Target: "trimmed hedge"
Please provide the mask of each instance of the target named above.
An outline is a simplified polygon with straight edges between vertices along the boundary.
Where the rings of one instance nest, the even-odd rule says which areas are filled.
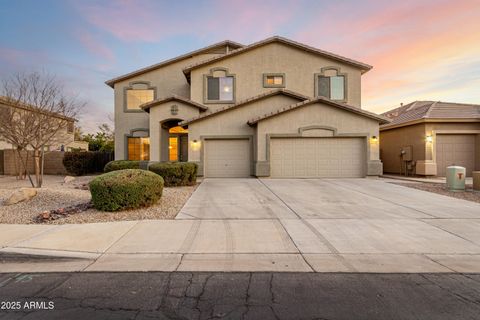
[[[95,208],[102,211],[114,211],[144,207],[150,206],[158,202],[162,195],[164,183],[163,178],[149,171],[138,169],[125,169],[102,174],[91,181],[89,185],[92,198],[92,202]]]
[[[63,164],[66,170],[69,174],[77,176],[102,172],[105,165],[113,158],[113,152],[89,151],[83,151],[81,152],[65,152],[63,159]]]
[[[115,161],[111,161],[106,164],[104,168],[104,172],[107,173],[113,171],[128,169],[140,169],[140,161],[122,160],[117,160]]]
[[[198,167],[196,163],[188,162],[157,162],[159,163],[154,163],[149,166],[148,170],[153,172],[163,177],[166,187],[179,186],[195,185],[197,176]]]

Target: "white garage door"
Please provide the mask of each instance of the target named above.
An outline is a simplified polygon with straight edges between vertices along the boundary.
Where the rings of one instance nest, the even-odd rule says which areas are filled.
[[[438,134],[436,137],[436,148],[437,170],[437,176],[446,176],[446,166],[455,165],[465,167],[467,176],[472,176],[472,172],[475,167],[475,135],[464,135],[460,134],[456,135],[452,134]]]
[[[251,160],[250,149],[250,144],[249,140],[231,139],[233,140],[206,140],[205,143],[204,153],[205,165],[205,177],[250,177],[250,166]]]
[[[271,176],[285,178],[334,177],[364,177],[366,164],[366,145],[365,138],[272,138],[270,144]]]

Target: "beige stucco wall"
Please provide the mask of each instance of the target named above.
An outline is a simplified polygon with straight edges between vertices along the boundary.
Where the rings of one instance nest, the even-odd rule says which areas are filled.
[[[211,137],[216,136],[220,137],[231,136],[254,136],[255,132],[255,128],[249,126],[247,122],[252,119],[298,102],[300,100],[284,95],[276,95],[271,97],[249,103],[233,109],[199,121],[189,124],[189,161],[199,162],[200,175],[203,175],[203,168],[201,156],[204,142],[202,137],[208,136]],[[198,144],[192,144],[193,140],[197,140]]]
[[[168,130],[161,128],[161,123],[165,121],[176,119],[180,121],[186,120],[195,117],[199,115],[199,109],[197,108],[179,101],[170,101],[165,103],[154,106],[150,110],[149,126],[150,130],[150,161],[168,161]],[[171,115],[171,105],[178,105],[178,111],[177,115]]]
[[[219,67],[227,68],[229,73],[235,75],[235,100],[240,101],[271,90],[263,87],[263,73],[285,73],[286,89],[294,91],[312,97],[314,96],[314,74],[321,73],[321,69],[325,67],[339,67],[341,73],[347,73],[347,103],[354,106],[361,107],[361,74],[360,70],[351,66],[280,43],[271,43],[239,55],[192,70],[191,75],[191,99],[200,103],[204,103],[204,75],[210,74],[210,69]],[[220,108],[223,104],[208,104],[209,108]]]
[[[379,144],[369,139],[374,136],[379,137],[379,127],[377,121],[357,114],[334,107],[319,103],[309,105],[293,110],[259,122],[258,121],[256,135],[256,147],[257,151],[256,158],[256,170],[261,171],[268,170],[269,165],[268,144],[268,135],[276,135],[280,134],[293,135],[299,135],[300,128],[311,127],[325,127],[334,129],[337,135],[341,135],[362,136],[366,137],[367,149],[367,161],[366,166],[368,175],[378,175],[382,173],[381,163],[379,160]],[[318,130],[318,136],[325,136],[323,130]]]
[[[183,97],[190,98],[190,88],[182,69],[199,61],[220,55],[218,54],[201,54],[188,59],[183,60],[136,76],[126,80],[115,83],[114,88],[115,130],[115,157],[117,161],[125,158],[125,148],[124,135],[129,134],[132,129],[141,128],[149,129],[149,119],[148,114],[142,111],[125,112],[124,107],[124,90],[132,83],[140,81],[146,81],[150,83],[150,86],[156,87],[156,98],[158,99],[167,97],[175,94]]]
[[[381,159],[383,163],[385,173],[400,173],[401,165],[402,164],[400,154],[402,147],[412,146],[412,158],[415,162],[426,160],[426,151],[427,147],[425,143],[426,131],[424,123],[410,126],[386,130],[380,132],[380,141]]]
[[[425,122],[423,123],[381,131],[380,135],[381,155],[385,173],[400,173],[400,167],[401,163],[400,156],[400,151],[403,146],[412,146],[412,158],[416,163],[416,174],[423,175],[436,175],[437,169],[435,149],[436,151],[436,133],[467,133],[476,135],[476,164],[475,162],[476,170],[480,170],[480,123],[436,122]],[[426,142],[426,136],[432,136],[433,140],[430,144]]]

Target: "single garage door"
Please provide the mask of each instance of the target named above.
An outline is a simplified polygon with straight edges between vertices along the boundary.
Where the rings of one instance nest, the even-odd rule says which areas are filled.
[[[234,139],[230,140],[205,140],[205,152],[204,156],[205,162],[205,177],[250,177],[251,152],[250,141],[247,139]]]
[[[436,139],[436,151],[437,173],[438,176],[446,176],[446,166],[455,165],[465,167],[467,176],[472,176],[472,172],[475,167],[475,135],[471,134],[437,134]]]
[[[366,143],[364,138],[272,138],[270,144],[271,176],[281,178],[337,177],[364,177],[366,164]]]

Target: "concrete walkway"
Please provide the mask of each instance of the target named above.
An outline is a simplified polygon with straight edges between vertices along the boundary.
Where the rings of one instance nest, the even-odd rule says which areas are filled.
[[[0,225],[0,258],[6,261],[0,265],[0,272],[109,271],[262,271],[295,272],[384,272],[392,273],[480,272],[480,204],[473,203],[388,183],[381,179],[294,179],[290,180],[258,179],[205,179],[181,211],[176,220],[133,221],[91,224],[63,225]],[[27,258],[17,254],[28,254]]]

